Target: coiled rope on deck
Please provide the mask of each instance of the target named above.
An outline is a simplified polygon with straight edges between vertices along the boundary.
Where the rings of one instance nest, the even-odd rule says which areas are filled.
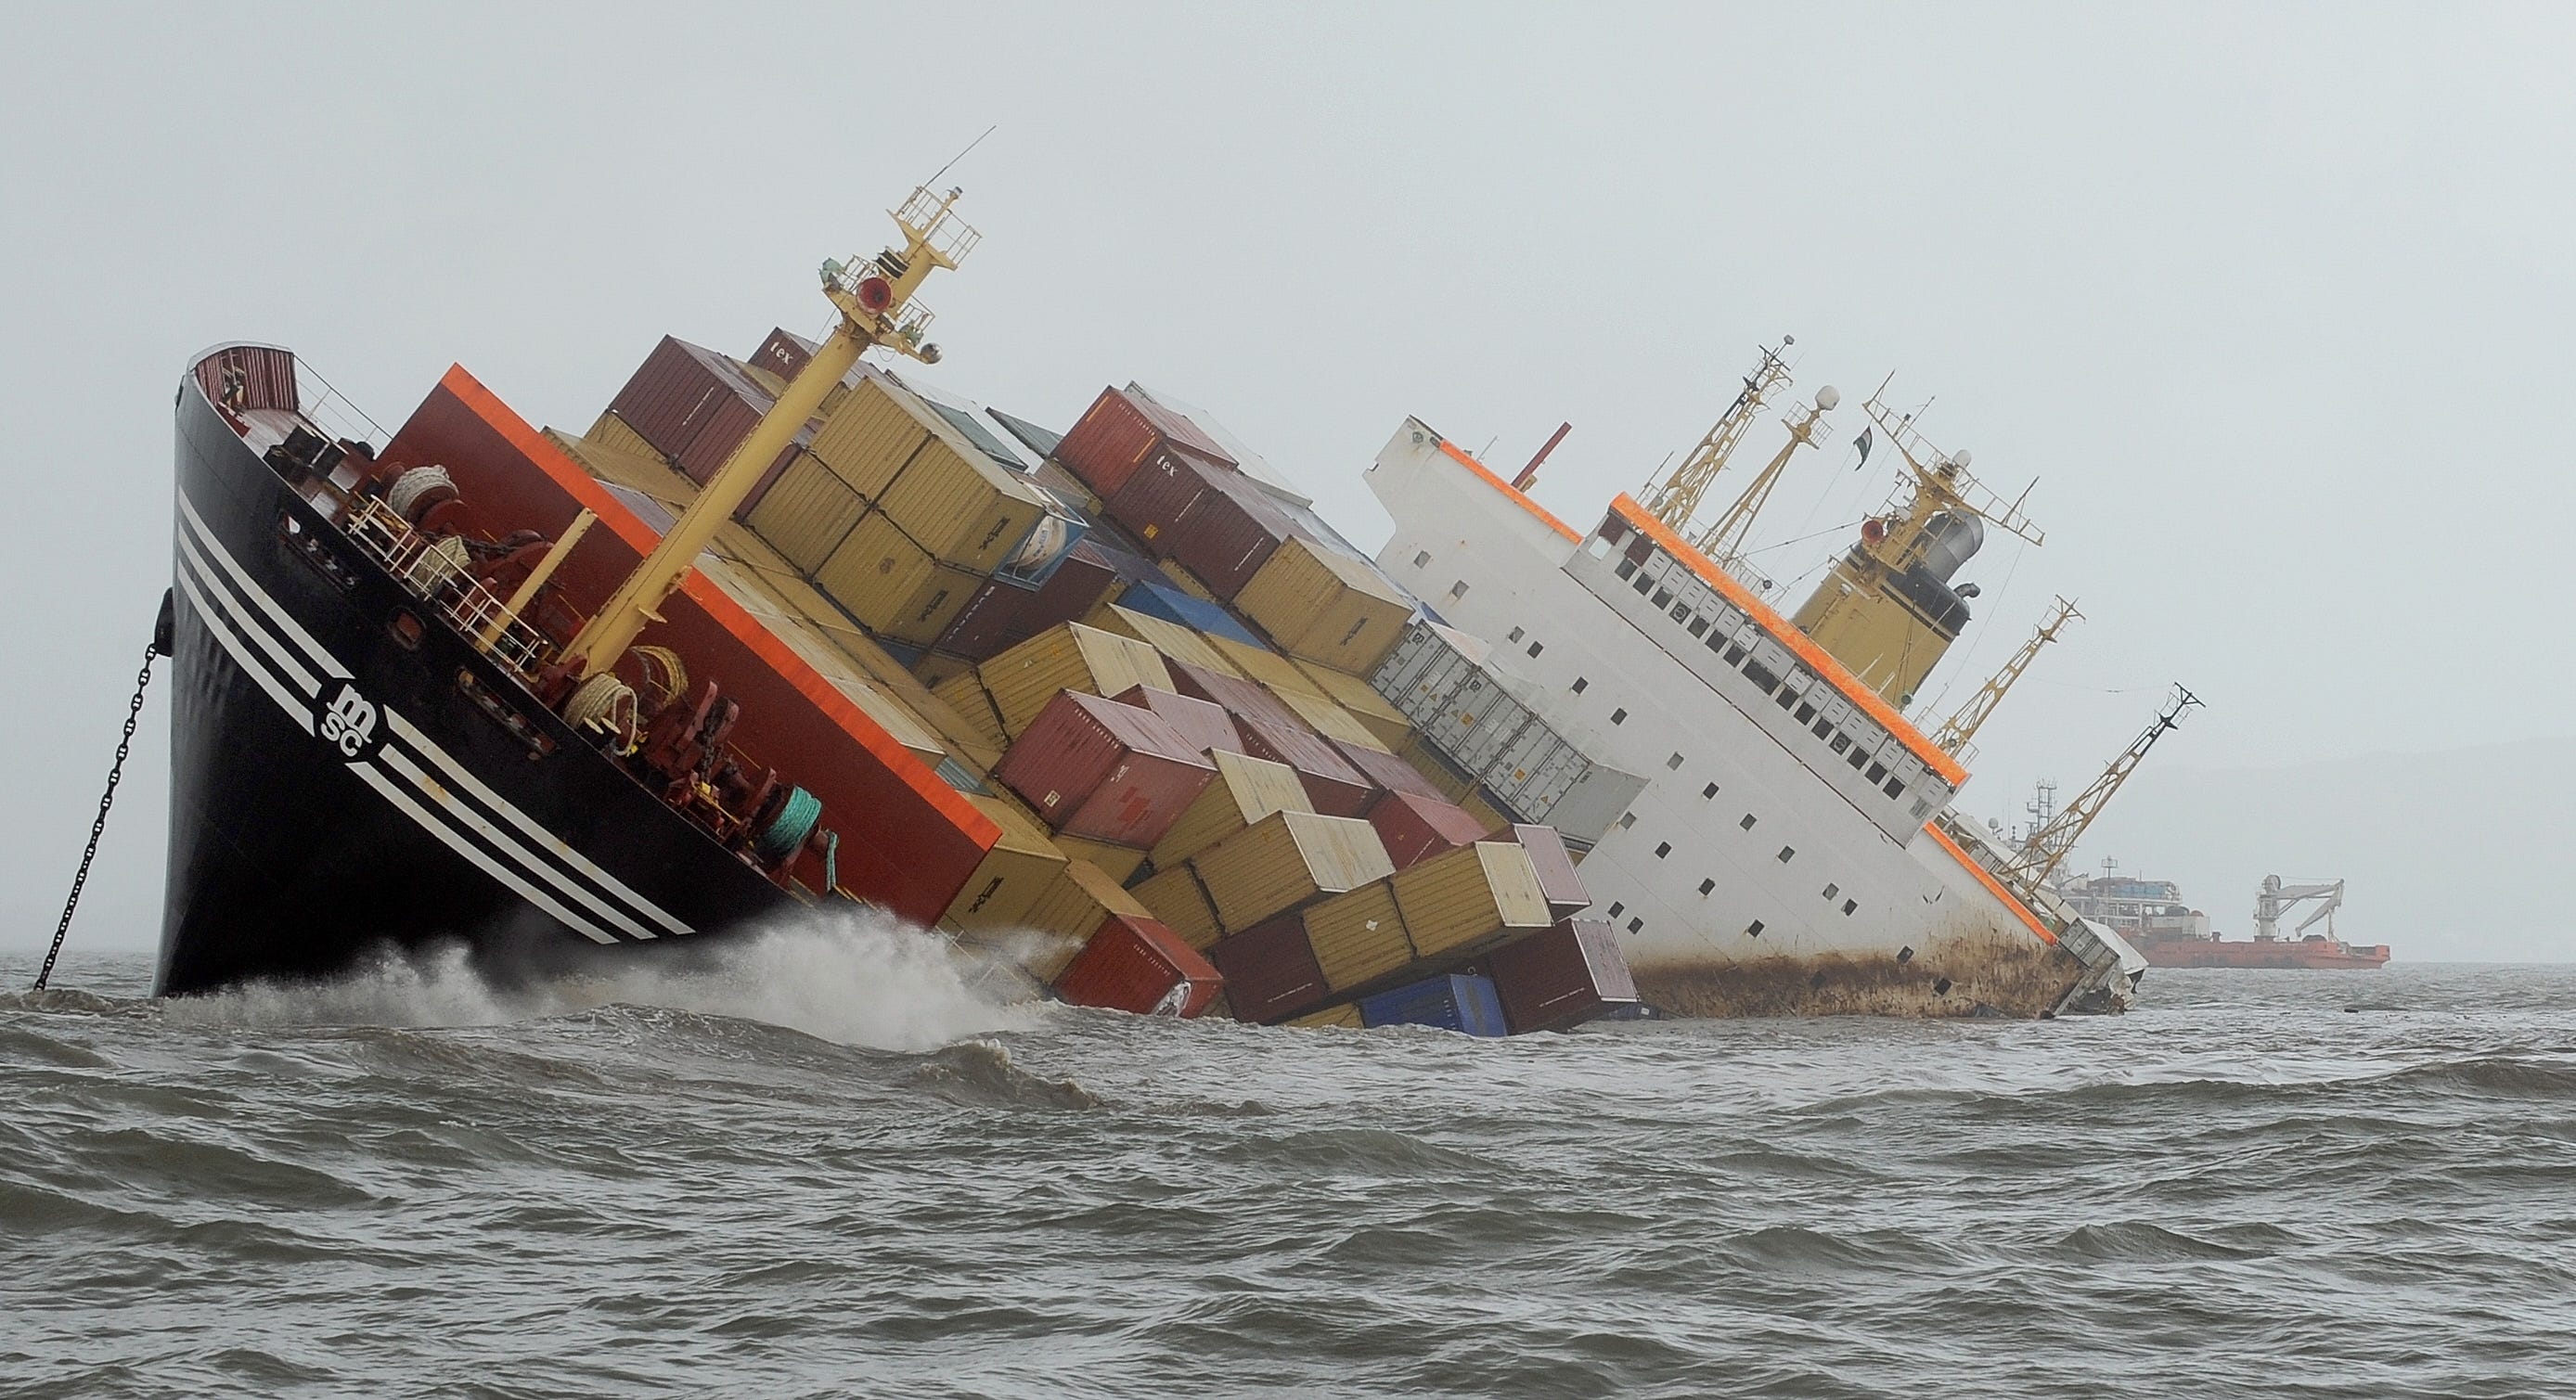
[[[823,809],[821,800],[800,787],[793,787],[776,815],[755,839],[754,849],[763,861],[774,864],[794,854],[813,833]]]

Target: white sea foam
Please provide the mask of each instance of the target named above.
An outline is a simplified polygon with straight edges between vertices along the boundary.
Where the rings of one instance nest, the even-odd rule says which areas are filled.
[[[603,958],[571,968],[499,979],[476,967],[461,943],[406,956],[385,955],[346,976],[321,983],[261,983],[168,1004],[171,1020],[271,1025],[475,1026],[578,1014],[611,1005],[652,1006],[759,1021],[845,1044],[900,1051],[928,1050],[980,1033],[1025,1028],[1045,1013],[1030,988],[1009,970],[1008,950],[972,951],[875,913],[807,911],[696,949],[687,958],[662,960]]]

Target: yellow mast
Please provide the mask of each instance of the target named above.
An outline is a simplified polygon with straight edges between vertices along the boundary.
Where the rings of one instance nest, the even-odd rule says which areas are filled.
[[[758,424],[709,479],[652,552],[630,574],[569,645],[559,663],[571,677],[600,675],[612,669],[648,623],[662,620],[656,610],[682,582],[708,543],[866,350],[881,345],[930,364],[939,360],[939,348],[924,338],[932,313],[912,303],[911,297],[934,268],[955,269],[981,236],[949,214],[960,189],[937,195],[922,186],[893,215],[905,245],[864,261],[827,261],[822,268],[823,291],[840,314],[834,330]]]
[[[1790,438],[1761,470],[1729,509],[1694,542],[1700,551],[1712,560],[1732,560],[1742,549],[1751,528],[1783,470],[1798,448],[1811,445],[1824,414],[1839,405],[1839,391],[1829,384],[1819,389],[1812,404],[1795,409],[1787,422]]]
[[[1790,373],[1775,351],[1763,346],[1761,363],[1745,379],[1738,397],[1660,487],[1655,487],[1644,503],[1647,511],[1677,532],[1685,531],[1711,481],[1725,464],[1768,395],[1789,383]],[[1783,349],[1794,344],[1794,337],[1783,336]]]
[[[1945,721],[1931,739],[1935,746],[1965,762],[1969,741],[2044,646],[2054,641],[2063,624],[2083,617],[2072,602],[2062,597],[2056,598],[2051,612],[2021,649],[1964,704]]]
[[[2182,715],[2203,703],[2188,688],[2177,683],[2167,704],[2156,719],[2082,793],[2033,830],[2005,864],[2002,874],[2031,888],[2044,887],[2050,875],[2135,770],[2162,734],[2177,728]]]

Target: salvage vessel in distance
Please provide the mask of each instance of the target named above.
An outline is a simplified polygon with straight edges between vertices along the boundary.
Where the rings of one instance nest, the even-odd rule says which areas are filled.
[[[2336,936],[2332,920],[2343,899],[2344,881],[2295,882],[2268,875],[2256,895],[2254,937],[2231,940],[2213,931],[2209,917],[2185,903],[2176,882],[2118,873],[2115,862],[2105,862],[2103,875],[2069,881],[2061,887],[2070,905],[2116,930],[2154,966],[2268,969],[2375,969],[2390,961],[2389,945],[2350,945]],[[2312,905],[2304,919],[2285,936],[2278,923],[2302,904]],[[2326,925],[2322,933],[2308,932],[2319,921]]]

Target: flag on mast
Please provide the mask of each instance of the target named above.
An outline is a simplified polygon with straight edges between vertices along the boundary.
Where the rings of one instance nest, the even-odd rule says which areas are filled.
[[[1859,459],[1855,466],[1856,471],[1864,465],[1873,445],[1873,429],[1866,425],[1861,433],[1852,444],[1858,449]]]

